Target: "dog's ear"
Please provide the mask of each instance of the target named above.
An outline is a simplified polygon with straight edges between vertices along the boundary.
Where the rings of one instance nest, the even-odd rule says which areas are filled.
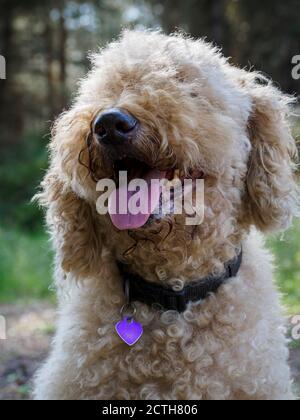
[[[42,192],[38,195],[39,203],[47,208],[47,223],[57,254],[57,261],[65,272],[72,272],[77,277],[87,277],[98,272],[102,249],[101,234],[97,225],[97,219],[92,206],[66,187],[61,180],[57,179],[56,175],[49,171],[42,183]]]
[[[246,182],[247,195],[245,199],[247,218],[262,231],[267,232],[283,229],[289,226],[293,216],[299,215],[298,208],[298,189],[295,178],[297,151],[296,145],[291,133],[288,119],[292,100],[283,94],[268,82],[264,86],[251,81],[249,91],[253,105],[252,112],[249,122],[248,128],[252,146]]]
[[[61,116],[55,125],[50,146],[51,152],[51,161],[50,168],[41,185],[41,192],[35,196],[40,205],[46,209],[46,215],[47,225],[51,234],[57,254],[57,264],[67,273],[72,272],[76,278],[86,278],[98,272],[102,249],[101,233],[97,224],[96,208],[79,193],[82,187],[78,187],[80,177],[76,168],[84,169],[86,182],[88,182],[87,171],[78,162],[78,156],[85,143],[85,138],[89,129],[89,114],[84,121],[81,114],[79,115],[71,111]]]

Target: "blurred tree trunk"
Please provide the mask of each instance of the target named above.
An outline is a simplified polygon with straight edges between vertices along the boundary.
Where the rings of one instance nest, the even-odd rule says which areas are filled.
[[[182,29],[189,33],[196,38],[200,38],[207,37],[208,41],[212,41],[221,46],[225,47],[225,53],[229,52],[228,44],[230,31],[226,13],[226,8],[229,0],[165,0],[162,4],[161,0],[150,0],[151,4],[155,5],[160,4],[163,8],[162,13],[159,17],[163,27],[167,33],[172,32],[177,29]]]
[[[0,9],[1,23],[1,51],[1,55],[5,56],[6,64],[6,74],[7,80],[0,83],[0,107],[2,110],[7,96],[7,92],[11,83],[11,75],[10,68],[11,70],[12,57],[11,57],[13,49],[12,45],[13,35],[13,12],[11,7],[7,4],[5,8],[5,6]]]
[[[175,31],[180,28],[181,19],[181,0],[166,0],[165,3],[166,3],[165,8],[166,6],[165,13],[165,17],[164,17],[166,25],[167,31],[170,33]]]
[[[211,34],[212,38],[217,44],[221,45],[224,41],[224,32],[226,23],[225,20],[226,19],[225,14],[225,0],[210,0],[211,2]]]
[[[18,93],[18,86],[16,86],[14,77],[15,73],[15,67],[17,59],[17,53],[14,40],[14,13],[13,6],[8,1],[4,1],[0,10],[1,22],[1,54],[5,57],[6,63],[6,80],[2,80],[0,83],[0,118],[1,140],[2,145],[4,148],[10,146],[10,145],[19,143],[23,127],[22,100],[21,96]]]
[[[283,3],[282,0],[266,0],[262,3],[254,0],[250,2],[237,2],[238,18],[235,23],[236,41],[239,45],[240,52],[239,57],[239,63],[242,65],[253,65],[256,70],[260,70],[269,75],[278,83],[279,82],[281,88],[293,94],[298,91],[299,82],[292,79],[291,68],[292,68],[291,61],[293,55],[299,54],[300,24],[300,15],[299,0],[287,0]]]
[[[49,115],[52,119],[55,113],[55,101],[54,97],[55,93],[55,87],[53,71],[54,52],[53,51],[53,34],[51,22],[49,14],[49,11],[46,12],[45,19],[44,40],[45,50],[46,72],[47,94],[47,100]]]
[[[65,107],[67,102],[67,88],[66,84],[67,74],[67,38],[68,34],[67,33],[66,22],[64,14],[65,10],[62,4],[60,9],[59,30],[59,63],[60,73],[59,77],[60,85],[60,107],[61,109]]]
[[[224,48],[225,53],[228,53],[229,48],[228,47],[229,40],[228,33],[228,23],[226,13],[226,8],[227,0],[192,0],[192,7],[187,9],[186,23],[189,31],[194,37],[199,38],[207,37],[207,41],[213,42]]]

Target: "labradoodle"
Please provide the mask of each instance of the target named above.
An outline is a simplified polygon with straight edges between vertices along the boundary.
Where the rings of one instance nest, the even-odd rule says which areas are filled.
[[[120,39],[92,57],[92,71],[82,80],[74,105],[56,121],[50,146],[51,164],[37,199],[47,210],[47,223],[56,253],[55,280],[59,301],[57,330],[50,356],[35,378],[34,395],[36,399],[93,399],[230,400],[293,399],[287,347],[279,293],[274,283],[272,258],[265,248],[262,234],[286,229],[298,211],[298,191],[295,179],[297,153],[287,120],[294,100],[282,94],[273,84],[260,74],[239,69],[229,64],[217,49],[202,41],[195,41],[181,34],[167,36],[159,32],[125,31]],[[180,181],[191,180],[194,192],[197,179],[204,183],[203,217],[199,223],[187,223],[187,213],[174,212],[174,190],[169,197],[169,212],[155,211],[162,206],[162,192],[151,185],[154,178],[170,183],[177,177]],[[151,205],[139,213],[129,209],[130,192],[120,195],[114,210],[112,195],[124,190],[124,182],[108,193],[99,187],[100,180],[117,181],[119,173],[126,173],[129,181],[141,179],[148,188],[148,193],[142,192],[138,199],[151,198]],[[97,204],[102,194],[106,194],[107,213],[100,212]],[[196,215],[198,205],[193,197],[191,205]],[[120,204],[126,205],[126,212],[120,211]]]

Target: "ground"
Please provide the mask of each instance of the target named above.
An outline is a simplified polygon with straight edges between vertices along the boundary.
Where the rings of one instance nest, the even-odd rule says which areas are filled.
[[[30,392],[31,380],[34,373],[47,354],[52,336],[54,332],[55,311],[53,306],[48,303],[39,302],[28,305],[20,304],[0,306],[0,314],[6,318],[7,328],[7,340],[0,341],[0,400],[23,400],[30,399]],[[300,391],[300,347],[294,344],[291,350],[291,356],[290,360],[294,379]]]
[[[39,365],[47,354],[54,329],[55,312],[53,307],[48,303],[42,303],[38,302],[28,306],[23,304],[0,306],[0,314],[6,318],[7,332],[7,340],[0,341],[0,400],[21,400],[30,398],[30,383],[33,375]]]

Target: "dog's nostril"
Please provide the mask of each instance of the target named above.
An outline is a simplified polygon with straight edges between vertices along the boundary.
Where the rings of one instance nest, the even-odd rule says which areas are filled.
[[[131,131],[135,128],[136,124],[136,122],[134,123],[133,121],[125,120],[117,123],[116,126],[117,131],[121,132],[122,133],[127,133]]]
[[[132,132],[138,123],[138,122],[133,116],[126,112],[122,110],[118,109],[112,109],[100,115],[96,119],[94,125],[94,132],[99,139],[99,140],[108,142],[115,139],[125,140],[129,139],[128,134]]]
[[[107,132],[104,126],[100,124],[101,125],[96,125],[95,128],[95,133],[100,136],[104,136],[108,133]]]

